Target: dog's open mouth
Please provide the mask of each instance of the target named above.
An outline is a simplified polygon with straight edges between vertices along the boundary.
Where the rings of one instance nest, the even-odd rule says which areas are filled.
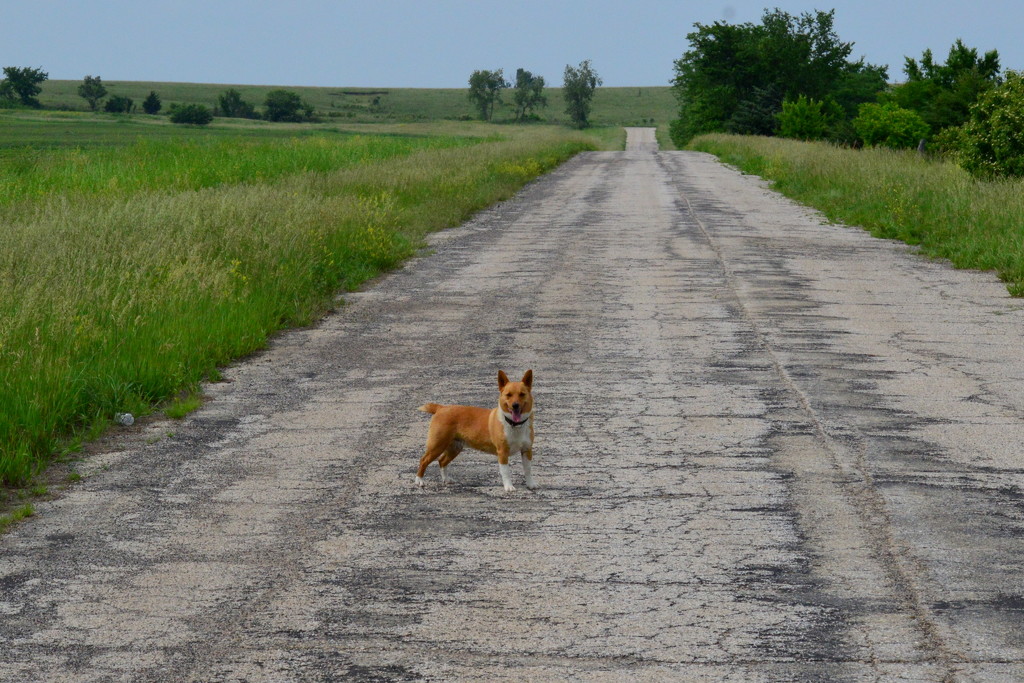
[[[522,422],[522,416],[521,412],[514,410],[512,411],[511,412],[512,420],[515,422]]]

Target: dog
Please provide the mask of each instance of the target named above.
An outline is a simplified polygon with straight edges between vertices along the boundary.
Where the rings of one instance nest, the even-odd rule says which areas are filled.
[[[534,434],[534,403],[532,395],[533,371],[528,369],[520,382],[511,382],[503,370],[498,373],[499,400],[498,407],[492,409],[458,405],[425,404],[418,409],[433,415],[429,425],[425,453],[420,460],[415,483],[420,487],[424,486],[423,476],[428,465],[438,459],[443,484],[448,482],[446,468],[465,446],[497,456],[500,476],[506,492],[514,491],[508,463],[511,454],[521,453],[526,487],[532,490],[537,487],[532,475],[532,461]]]

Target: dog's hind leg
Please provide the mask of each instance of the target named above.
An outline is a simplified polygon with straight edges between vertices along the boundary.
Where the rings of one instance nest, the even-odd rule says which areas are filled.
[[[443,442],[438,442],[428,439],[428,443],[426,451],[420,461],[416,478],[416,484],[420,487],[425,486],[423,476],[429,464],[438,459],[446,450],[449,445]]]
[[[446,484],[450,482],[447,471],[449,465],[459,454],[462,450],[464,445],[461,440],[454,440],[448,447],[440,458],[438,462],[440,468],[442,483]]]

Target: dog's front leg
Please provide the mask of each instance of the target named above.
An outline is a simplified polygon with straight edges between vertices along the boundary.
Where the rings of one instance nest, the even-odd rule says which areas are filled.
[[[525,480],[525,484],[528,489],[533,490],[537,488],[537,486],[532,475],[532,451],[522,451],[521,454]]]
[[[509,454],[509,450],[504,450],[498,452],[499,470],[505,492],[510,492],[515,490],[511,480],[510,469],[508,464]]]

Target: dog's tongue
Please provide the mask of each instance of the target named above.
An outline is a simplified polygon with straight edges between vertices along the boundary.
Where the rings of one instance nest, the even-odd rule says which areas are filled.
[[[518,422],[522,421],[521,413],[517,411],[513,411],[512,414],[512,418],[514,422]]]

